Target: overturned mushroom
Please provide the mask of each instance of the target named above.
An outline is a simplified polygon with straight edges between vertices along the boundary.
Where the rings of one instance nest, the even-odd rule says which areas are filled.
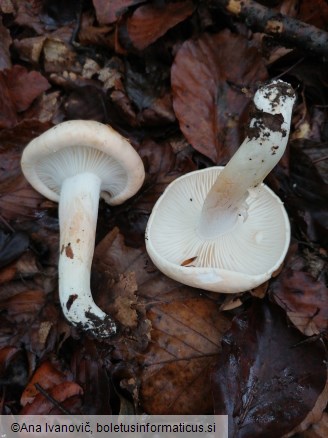
[[[61,305],[67,320],[76,326],[91,333],[95,336],[106,337],[116,333],[116,326],[110,316],[105,313],[94,303],[90,288],[90,273],[94,248],[99,199],[101,197],[111,205],[121,204],[137,192],[144,180],[144,168],[140,157],[127,140],[110,127],[94,121],[75,120],[64,122],[50,129],[29,143],[23,152],[21,164],[24,175],[33,187],[46,197],[59,203],[60,246],[59,267],[59,293]]]
[[[295,93],[290,85],[281,81],[274,81],[259,88],[254,97],[254,109],[245,140],[225,167],[214,167],[189,173],[179,178],[169,185],[157,202],[148,221],[146,232],[146,244],[147,250],[154,264],[169,277],[188,285],[216,292],[234,293],[249,290],[269,279],[282,263],[288,249],[290,238],[290,226],[288,217],[281,201],[262,181],[278,162],[285,150],[289,135],[292,110],[295,99]]]

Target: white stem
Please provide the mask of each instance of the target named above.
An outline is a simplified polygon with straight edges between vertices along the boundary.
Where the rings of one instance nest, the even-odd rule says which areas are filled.
[[[255,111],[249,125],[246,139],[222,171],[206,197],[203,207],[198,232],[205,238],[211,238],[231,230],[237,222],[240,215],[245,221],[247,216],[247,205],[246,201],[250,189],[257,187],[277,164],[284,152],[288,141],[293,104],[295,100],[295,93],[290,85],[281,81],[274,81],[259,88],[254,97]]]
[[[93,258],[101,181],[99,177],[92,173],[83,173],[66,179],[63,183],[60,195],[59,210],[60,240],[59,273],[59,297],[64,314],[68,321],[81,329],[89,331],[95,336],[106,337],[116,332],[116,327],[113,321],[97,306],[93,300],[90,288],[90,279],[92,259]]]

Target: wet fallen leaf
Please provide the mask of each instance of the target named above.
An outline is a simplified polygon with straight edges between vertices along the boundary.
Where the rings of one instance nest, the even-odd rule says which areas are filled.
[[[0,207],[3,218],[9,221],[21,218],[43,217],[47,207],[55,206],[56,205],[47,200],[32,188],[22,175],[20,164],[20,160],[23,149],[32,139],[39,135],[52,125],[48,123],[41,123],[33,120],[19,123],[15,128],[1,130],[0,135],[0,158],[1,162],[0,185]],[[40,206],[42,210],[42,204],[45,208],[40,215]]]
[[[212,386],[215,414],[229,414],[229,432],[231,436],[246,437],[272,437],[283,436],[300,424],[314,407],[317,400],[326,387],[327,373],[325,362],[326,352],[320,341],[303,344],[304,338],[296,329],[288,327],[284,313],[277,306],[269,305],[266,301],[255,300],[249,309],[234,319],[230,330],[223,339],[222,351],[212,377]]]
[[[25,385],[27,382],[28,372],[28,368],[27,359],[24,350],[14,347],[8,346],[0,349],[0,385],[15,385],[17,384],[21,386]]]
[[[210,299],[202,297],[185,287],[176,285],[168,280],[167,285],[170,295],[169,299],[165,292],[156,298],[159,302],[148,306],[147,315],[152,324],[151,341],[147,350],[137,361],[142,368],[140,396],[142,404],[148,413],[155,414],[190,414],[204,414],[212,411],[212,401],[210,397],[211,387],[209,380],[210,371],[220,353],[220,343],[222,335],[228,328],[230,324],[229,320]],[[184,292],[189,292],[190,298],[183,298]]]
[[[188,40],[184,42],[177,52],[171,71],[171,76],[173,95],[173,104],[182,132],[195,149],[208,157],[215,163],[224,163],[239,146],[244,137],[240,133],[240,124],[244,113],[250,101],[248,91],[253,90],[257,83],[266,79],[267,75],[263,62],[256,49],[250,46],[246,38],[231,34],[228,30],[214,35],[206,34],[196,40]],[[229,58],[229,64],[225,60]]]
[[[83,389],[83,412],[92,415],[107,415],[112,414],[111,401],[112,393],[111,395],[112,387],[108,373],[109,366],[111,366],[109,359],[109,354],[108,349],[97,348],[93,340],[85,340],[82,345],[73,345],[74,351],[72,355],[72,343],[68,342],[68,355],[70,358],[71,368],[75,382],[79,384]],[[66,348],[64,344],[63,349]]]
[[[10,235],[0,230],[0,268],[6,265],[14,260],[20,256],[28,247],[30,242],[27,234],[23,232],[15,232]]]
[[[7,69],[11,67],[10,53],[9,50],[12,40],[10,34],[8,30],[2,23],[2,19],[0,17],[0,70]]]
[[[327,302],[328,290],[323,281],[317,280],[307,273],[290,269],[285,269],[279,276],[270,286],[270,294],[277,304],[284,309],[287,315],[294,325],[305,335],[310,336],[327,331],[328,327],[328,311]]]

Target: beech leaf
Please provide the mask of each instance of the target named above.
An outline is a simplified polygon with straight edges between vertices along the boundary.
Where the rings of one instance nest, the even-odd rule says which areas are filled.
[[[299,330],[304,334],[310,336],[324,332],[328,329],[328,302],[327,304],[328,289],[324,282],[317,280],[307,273],[302,271],[295,271],[291,269],[285,269],[270,286],[270,293],[276,303],[286,311],[288,317]]]
[[[120,328],[121,336],[110,342],[115,348],[114,355],[123,361],[134,360],[138,366],[137,375],[141,385],[140,397],[144,408],[149,414],[197,414],[210,412],[211,406],[209,372],[219,353],[221,335],[230,327],[230,319],[219,308],[215,301],[199,291],[180,284],[163,275],[152,264],[143,250],[130,248],[125,245],[122,236],[117,229],[109,233],[97,247],[95,253],[94,268],[97,273],[98,293],[101,307],[120,320]],[[122,279],[130,279],[129,283],[124,281],[128,290],[121,292],[123,299],[118,302],[117,292],[122,288]],[[136,295],[134,302],[129,298],[131,286]],[[131,322],[127,322],[125,317],[131,314]],[[136,317],[131,313],[134,308]]]
[[[191,0],[185,0],[172,3],[147,4],[139,7],[127,21],[127,31],[130,39],[134,47],[140,50],[144,49],[166,33],[169,29],[173,27],[193,13],[195,6]]]
[[[126,10],[130,6],[136,5],[137,4],[143,2],[143,0],[92,0],[96,11],[97,19],[100,24],[107,24],[114,23]]]
[[[327,377],[327,371],[325,361],[326,355],[324,347],[320,341],[304,343],[304,337],[295,329],[288,326],[283,312],[278,306],[255,299],[251,307],[233,320],[232,327],[223,339],[221,354],[212,377],[212,384],[215,414],[229,414],[229,437],[238,436],[238,438],[257,437],[275,438],[285,435],[302,422],[314,407],[318,398],[325,389]]]
[[[225,162],[239,146],[244,136],[239,133],[240,120],[250,100],[253,88],[258,82],[266,79],[267,73],[262,59],[256,49],[250,46],[246,38],[239,35],[233,35],[228,30],[214,35],[206,34],[196,40],[188,40],[184,42],[177,52],[171,71],[171,77],[173,96],[173,106],[182,131],[188,141],[195,149],[208,157],[215,163]]]

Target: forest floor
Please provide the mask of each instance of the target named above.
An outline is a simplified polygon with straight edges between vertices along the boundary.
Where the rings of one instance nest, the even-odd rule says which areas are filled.
[[[73,413],[78,414],[146,413],[151,414],[229,414],[231,437],[279,437],[288,434],[311,438],[328,437],[327,348],[328,297],[327,292],[328,168],[328,51],[327,47],[328,5],[324,0],[307,1],[293,0],[243,1],[81,0],[72,2],[59,0],[0,1],[0,404],[2,413],[37,414]],[[292,238],[285,262],[274,278],[254,289],[240,294],[218,294],[185,286],[166,277],[152,264],[145,249],[144,236],[147,221],[157,199],[174,179],[192,171],[226,163],[242,142],[252,97],[261,83],[278,78],[291,83],[297,94],[287,152],[265,181],[283,201],[291,222]],[[24,178],[19,164],[23,150],[30,141],[57,123],[72,119],[95,120],[111,126],[129,140],[142,159],[146,173],[145,182],[137,194],[120,206],[112,207],[100,201],[91,284],[95,302],[118,323],[118,333],[109,339],[94,339],[68,323],[62,314],[58,294],[58,264],[59,242],[58,205],[36,192]]]

